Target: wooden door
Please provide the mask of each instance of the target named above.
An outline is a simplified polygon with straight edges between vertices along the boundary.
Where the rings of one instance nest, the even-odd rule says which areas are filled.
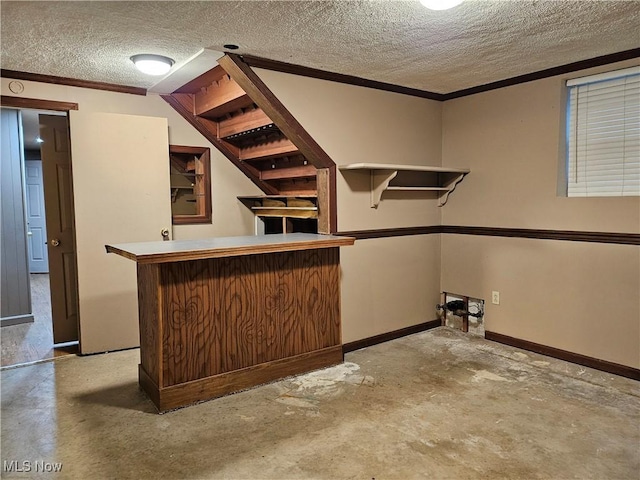
[[[26,189],[25,193],[27,212],[27,235],[29,258],[29,269],[30,273],[48,273],[49,269],[48,263],[47,242],[45,209],[43,175],[42,164],[42,160],[29,160],[25,162],[25,183]]]
[[[47,248],[50,277],[51,305],[54,343],[62,343],[78,340],[77,270],[74,231],[74,216],[70,149],[68,120],[66,116],[39,115],[41,144],[41,151],[46,211]]]
[[[168,127],[166,118],[72,111],[70,115],[72,146],[80,316],[80,348],[82,353],[95,353],[139,346],[136,266],[134,262],[106,253],[105,244],[111,244],[162,240],[162,229],[171,229],[171,209]]]

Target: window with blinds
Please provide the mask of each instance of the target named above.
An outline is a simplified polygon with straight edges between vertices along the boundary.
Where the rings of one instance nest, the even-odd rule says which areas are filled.
[[[602,74],[574,79],[567,81],[568,94],[567,157],[567,195],[571,197],[612,196],[640,196],[640,66]]]

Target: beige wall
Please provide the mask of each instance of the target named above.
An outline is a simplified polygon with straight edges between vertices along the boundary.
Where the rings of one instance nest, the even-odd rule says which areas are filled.
[[[441,103],[404,95],[257,69],[257,73],[299,122],[338,165],[364,162],[439,166],[441,162]],[[435,319],[435,306],[439,301],[440,238],[433,236],[424,236],[361,240],[353,246],[340,249],[343,275],[342,306],[343,339],[345,343]],[[370,207],[369,173],[338,172],[337,183],[338,211],[338,229],[342,231],[428,225],[439,225],[441,211],[434,198],[414,193],[385,193],[377,210]]]
[[[634,367],[640,367],[640,260],[638,247],[574,242],[442,235],[442,289],[488,299],[485,322],[487,330]],[[468,167],[472,170],[443,209],[443,225],[454,225],[640,233],[640,201],[637,197],[615,198],[568,198],[557,195],[558,170],[563,166],[564,81],[569,78],[627,66],[634,62],[624,62],[616,65],[531,82],[445,102],[443,106],[443,165]],[[490,304],[491,290],[500,291],[501,305]]]
[[[440,235],[427,235],[363,240],[357,241],[354,246],[341,248],[342,283],[342,314],[343,342],[346,343],[399,329],[436,319],[435,306],[439,301]]]
[[[80,335],[82,353],[91,353],[135,346],[138,340],[135,271],[135,265],[104,253],[104,244],[142,240],[143,225],[151,219],[139,218],[140,230],[135,230],[136,221],[114,221],[106,230],[104,216],[85,211],[87,206],[95,205],[96,192],[100,193],[100,188],[90,188],[109,184],[100,180],[100,175],[96,176],[96,168],[84,163],[91,161],[89,155],[79,155],[72,158],[76,220],[78,277],[79,281]],[[247,235],[253,233],[253,214],[236,199],[238,195],[258,193],[258,189],[190,125],[158,96],[141,96],[24,81],[24,92],[19,96],[24,97],[77,103],[81,114],[102,112],[137,116],[131,118],[155,117],[165,129],[159,137],[164,145],[155,145],[154,157],[161,160],[163,152],[166,160],[164,176],[156,171],[141,179],[141,196],[144,191],[143,184],[151,179],[164,179],[167,190],[166,201],[170,199],[168,175],[169,165],[166,125],[168,121],[169,142],[173,144],[210,147],[211,153],[213,224],[208,225],[178,226],[173,228],[173,239],[201,238],[215,236]],[[83,125],[70,123],[72,152],[91,150],[82,131]],[[119,156],[114,163],[119,164],[135,161],[136,155],[145,153],[128,151]],[[101,198],[111,198],[114,205],[119,199],[117,186],[110,195],[103,191]],[[2,78],[2,95],[13,95],[8,88],[9,80]],[[144,127],[127,133],[144,137]],[[168,202],[165,206],[166,218],[170,218]],[[121,148],[126,148],[125,135],[121,134],[123,141]],[[91,159],[100,158],[97,151]],[[141,164],[149,164],[147,157]],[[127,165],[119,165],[124,170]]]
[[[441,123],[442,103],[394,93],[257,69],[260,77],[338,166],[355,163],[382,163],[441,166]],[[370,181],[368,172],[339,172],[337,179],[338,205],[338,229],[344,231],[351,230],[429,225],[440,224],[440,210],[432,198],[426,199],[424,194],[413,192],[386,192],[377,210],[370,207]]]
[[[569,199],[557,196],[558,173],[561,163],[564,99],[563,77],[550,78],[441,103],[424,99],[262,70],[257,73],[338,165],[361,162],[470,167],[471,172],[451,196],[446,206],[438,209],[436,200],[415,194],[385,194],[378,209],[370,209],[367,173],[337,174],[339,231],[439,224],[639,233],[640,229],[640,201],[636,198]],[[342,249],[343,289],[343,342],[353,341],[433,319],[441,290],[453,291],[489,300],[493,289],[501,292],[501,306],[487,305],[487,330],[638,368],[640,361],[640,255],[638,247],[573,242],[450,235],[423,236],[362,240]],[[168,117],[171,143],[211,146],[159,97],[144,97],[25,82],[23,96],[80,103],[80,109]],[[202,236],[252,234],[253,216],[236,201],[236,195],[257,193],[257,189],[228,161],[212,148],[212,180],[214,225],[175,228],[175,238],[194,238]],[[7,79],[2,79],[2,95],[10,95]],[[573,75],[594,73],[602,67]]]
[[[211,149],[211,170],[213,223],[208,225],[177,226],[173,228],[174,239],[184,239],[252,234],[254,230],[253,214],[235,198],[239,195],[251,195],[260,193],[256,186],[171,107],[157,95],[142,96],[26,81],[22,81],[25,88],[20,97],[71,102],[78,103],[80,112],[99,112],[161,117],[167,118],[169,126],[169,140],[171,144],[208,147]],[[7,88],[11,79],[1,78],[1,95],[16,96]],[[72,145],[75,136],[71,130]]]

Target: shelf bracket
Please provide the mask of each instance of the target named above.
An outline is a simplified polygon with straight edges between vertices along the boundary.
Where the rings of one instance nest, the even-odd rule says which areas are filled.
[[[451,187],[445,192],[440,197],[438,205],[440,207],[444,206],[447,202],[450,194],[454,191],[458,184],[462,181],[466,174],[467,173],[462,173],[457,177],[455,178],[451,184]]]
[[[382,194],[387,188],[392,180],[397,176],[398,170],[375,169],[370,171],[371,185],[371,208],[377,208],[381,200]]]

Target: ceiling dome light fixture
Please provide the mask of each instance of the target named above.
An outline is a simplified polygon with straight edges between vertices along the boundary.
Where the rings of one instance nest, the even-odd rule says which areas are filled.
[[[462,3],[465,0],[420,0],[420,3],[424,6],[432,10],[446,10],[454,7]]]
[[[157,76],[166,74],[174,63],[173,59],[161,55],[149,54],[140,54],[129,57],[138,70],[146,74]]]

